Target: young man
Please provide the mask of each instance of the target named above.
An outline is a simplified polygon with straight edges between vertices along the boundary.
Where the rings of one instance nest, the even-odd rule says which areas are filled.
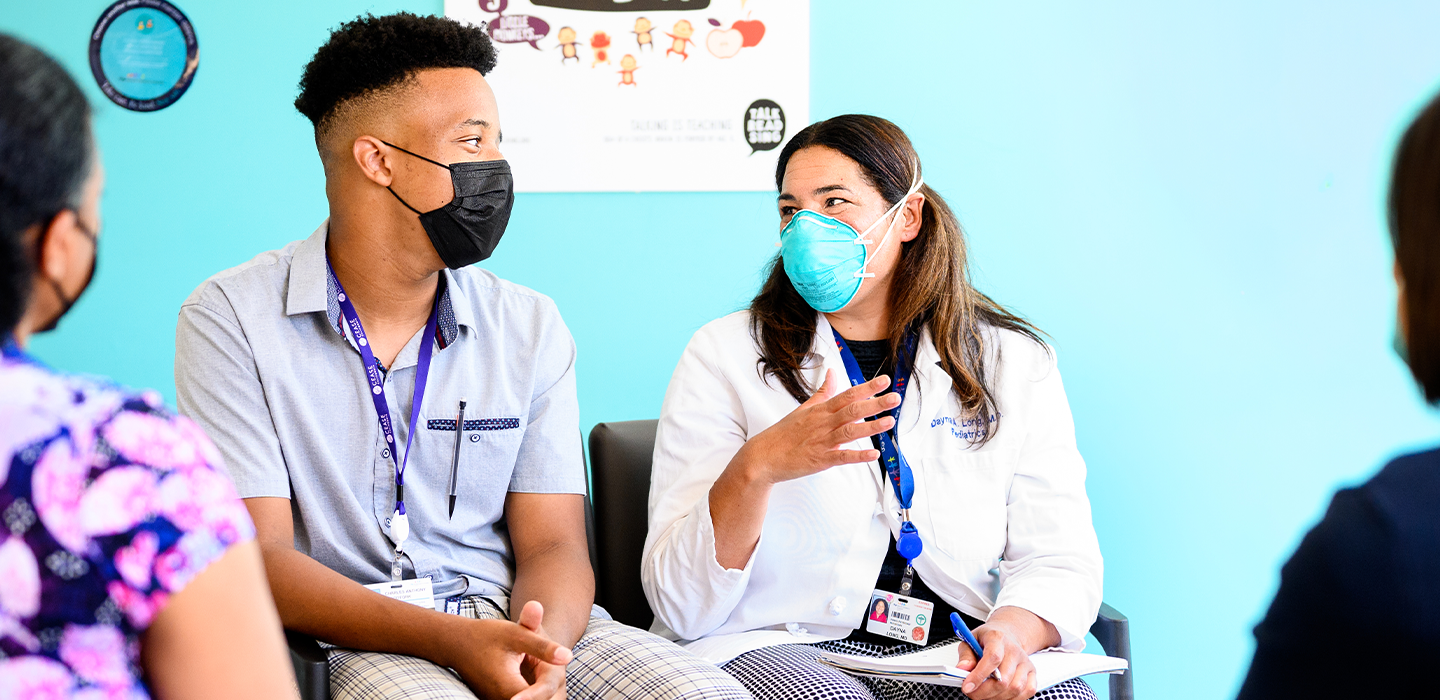
[[[326,178],[330,217],[313,235],[209,279],[182,306],[177,333],[176,381],[180,408],[213,434],[255,521],[271,585],[284,625],[330,642],[333,698],[603,697],[708,698],[748,697],[725,673],[666,641],[592,613],[593,583],[583,521],[585,483],[578,431],[573,342],[551,299],[470,266],[490,255],[506,226],[514,198],[494,95],[484,78],[496,59],[485,32],[446,19],[401,14],[357,19],[337,29],[305,69],[295,107],[312,120]],[[383,595],[395,582],[415,604]]]

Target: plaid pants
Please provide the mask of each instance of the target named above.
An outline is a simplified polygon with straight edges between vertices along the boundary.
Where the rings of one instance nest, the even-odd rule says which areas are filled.
[[[566,700],[619,699],[751,700],[750,694],[731,676],[713,664],[647,632],[593,615],[583,637],[573,646],[574,658],[566,670]],[[477,696],[449,669],[416,657],[336,648],[329,651],[331,697],[336,700],[474,700]],[[474,595],[460,600],[460,615],[473,619],[507,619],[508,600],[495,601]]]

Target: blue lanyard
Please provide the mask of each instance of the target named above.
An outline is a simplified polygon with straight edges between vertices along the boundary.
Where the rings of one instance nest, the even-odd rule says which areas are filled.
[[[908,517],[914,491],[914,483],[912,471],[898,446],[898,424],[912,370],[918,339],[918,332],[913,328],[907,332],[894,372],[893,389],[900,397],[901,403],[885,415],[890,415],[895,418],[897,426],[876,436],[880,449],[882,463],[903,513],[900,535],[896,543],[897,551],[909,562],[921,553],[923,545],[917,529]],[[833,336],[853,387],[867,382],[854,356],[839,333],[832,328]]]
[[[417,371],[412,398],[412,406],[406,448],[403,458],[398,456],[391,416],[388,407],[380,366],[369,346],[368,340],[356,310],[327,261],[327,269],[338,290],[337,300],[345,323],[350,330],[363,359],[373,401],[395,470],[396,488],[396,509],[398,514],[405,515],[404,494],[404,476],[415,434],[420,428],[419,419],[437,332],[439,299],[441,292],[437,292],[421,341]]]
[[[26,364],[48,372],[53,371],[42,362],[19,347],[12,336],[0,336],[0,357],[18,364]]]
[[[0,339],[0,357],[13,360],[22,361],[29,361],[28,357],[19,347],[13,337],[7,335]]]

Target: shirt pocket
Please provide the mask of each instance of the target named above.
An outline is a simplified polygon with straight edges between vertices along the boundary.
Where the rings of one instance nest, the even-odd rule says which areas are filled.
[[[912,514],[926,547],[934,547],[942,554],[956,562],[988,562],[992,567],[1004,551],[1007,533],[1007,508],[1009,485],[1014,471],[1015,450],[956,451],[946,454],[921,458],[912,466],[916,489]]]
[[[456,477],[457,505],[454,520],[464,527],[497,521],[503,514],[503,505],[524,433],[522,419],[510,416],[466,417],[459,445],[458,461],[455,457],[456,441],[456,418],[452,416],[426,418],[423,436],[428,442],[427,451],[443,455],[443,482],[434,484],[440,493],[448,494],[450,470],[453,461]]]

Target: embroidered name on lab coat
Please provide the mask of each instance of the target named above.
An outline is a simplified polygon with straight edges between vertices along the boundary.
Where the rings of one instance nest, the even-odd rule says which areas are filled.
[[[980,420],[976,418],[957,419],[950,417],[943,417],[932,420],[931,429],[943,426],[947,426],[952,436],[958,439],[975,440],[982,439],[987,433],[986,429],[980,426]],[[990,414],[990,423],[995,422],[998,417],[1003,417],[1003,412]]]

